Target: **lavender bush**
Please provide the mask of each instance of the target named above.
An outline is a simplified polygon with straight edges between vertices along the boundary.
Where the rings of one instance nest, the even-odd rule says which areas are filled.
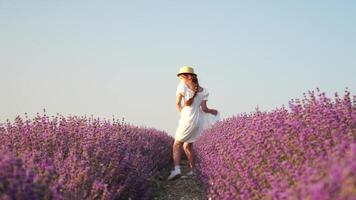
[[[40,178],[31,170],[27,170],[24,168],[22,160],[13,156],[9,154],[5,155],[0,154],[0,199],[19,199],[23,200],[28,199],[61,199],[61,196],[57,192],[57,184],[51,184],[52,174],[49,170],[46,176]]]
[[[349,91],[345,91],[343,99],[336,94],[333,100],[317,89],[317,92],[311,91],[306,94],[302,100],[296,99],[290,101],[289,110],[284,107],[270,112],[262,112],[258,110],[248,114],[244,113],[224,120],[213,127],[205,131],[195,145],[195,151],[197,159],[197,167],[201,180],[205,183],[207,190],[207,197],[213,199],[356,199],[355,153],[356,141],[356,96],[351,100]]]
[[[50,117],[38,114],[34,119],[17,117],[14,122],[7,121],[7,123],[0,125],[0,152],[14,155],[22,159],[24,169],[31,168],[41,181],[48,183],[50,188],[59,192],[57,196],[53,195],[52,198],[75,199],[148,199],[150,195],[149,179],[154,176],[171,161],[171,146],[174,140],[164,132],[154,129],[138,127],[117,121],[103,120],[85,117],[64,117],[59,115]],[[5,198],[9,189],[0,190],[0,198]]]
[[[319,158],[315,160],[312,166],[308,166],[302,176],[293,187],[287,189],[283,195],[291,199],[355,199],[356,195],[356,183],[355,179],[356,175],[356,143],[352,143],[349,148],[343,148],[336,151],[327,158]]]

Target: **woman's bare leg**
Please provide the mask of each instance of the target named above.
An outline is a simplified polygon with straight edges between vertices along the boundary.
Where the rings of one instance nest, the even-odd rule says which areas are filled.
[[[175,140],[173,146],[173,158],[174,164],[175,166],[179,166],[181,162],[181,152],[180,147],[183,143],[179,141]]]
[[[193,171],[194,163],[194,157],[192,151],[192,143],[184,143],[183,146],[183,148],[188,159],[191,171],[192,169]]]
[[[173,156],[174,166],[174,170],[172,170],[170,175],[168,176],[167,180],[173,180],[175,178],[180,177],[181,173],[180,165],[181,161],[181,155],[180,148],[183,143],[179,141],[175,140],[173,146]]]

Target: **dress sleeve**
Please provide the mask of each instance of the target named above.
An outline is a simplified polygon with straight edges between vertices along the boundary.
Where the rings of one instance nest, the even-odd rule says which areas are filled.
[[[180,82],[177,87],[176,94],[177,97],[180,93],[181,94],[184,96],[186,92],[186,87],[184,83],[182,82]]]
[[[203,100],[208,100],[209,93],[207,89],[204,88],[205,91],[203,96]]]

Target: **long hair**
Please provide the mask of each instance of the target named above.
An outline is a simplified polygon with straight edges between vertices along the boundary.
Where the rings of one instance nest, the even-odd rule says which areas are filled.
[[[191,74],[192,77],[193,87],[194,85],[193,89],[194,93],[193,97],[192,97],[186,101],[185,102],[185,106],[191,106],[198,92],[199,88],[199,84],[197,76],[193,74]]]

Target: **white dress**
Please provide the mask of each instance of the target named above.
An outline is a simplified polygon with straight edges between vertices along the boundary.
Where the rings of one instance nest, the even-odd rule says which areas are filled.
[[[176,129],[175,139],[182,142],[192,143],[196,141],[197,139],[205,129],[209,128],[218,121],[220,120],[220,112],[215,116],[214,114],[206,113],[202,110],[200,105],[203,100],[208,100],[209,92],[205,88],[201,91],[197,93],[196,97],[195,97],[191,106],[184,106],[184,102],[191,98],[195,94],[184,82],[180,82],[177,88],[176,95],[181,94],[183,95],[182,104],[183,107],[180,113],[180,117],[177,130]]]

